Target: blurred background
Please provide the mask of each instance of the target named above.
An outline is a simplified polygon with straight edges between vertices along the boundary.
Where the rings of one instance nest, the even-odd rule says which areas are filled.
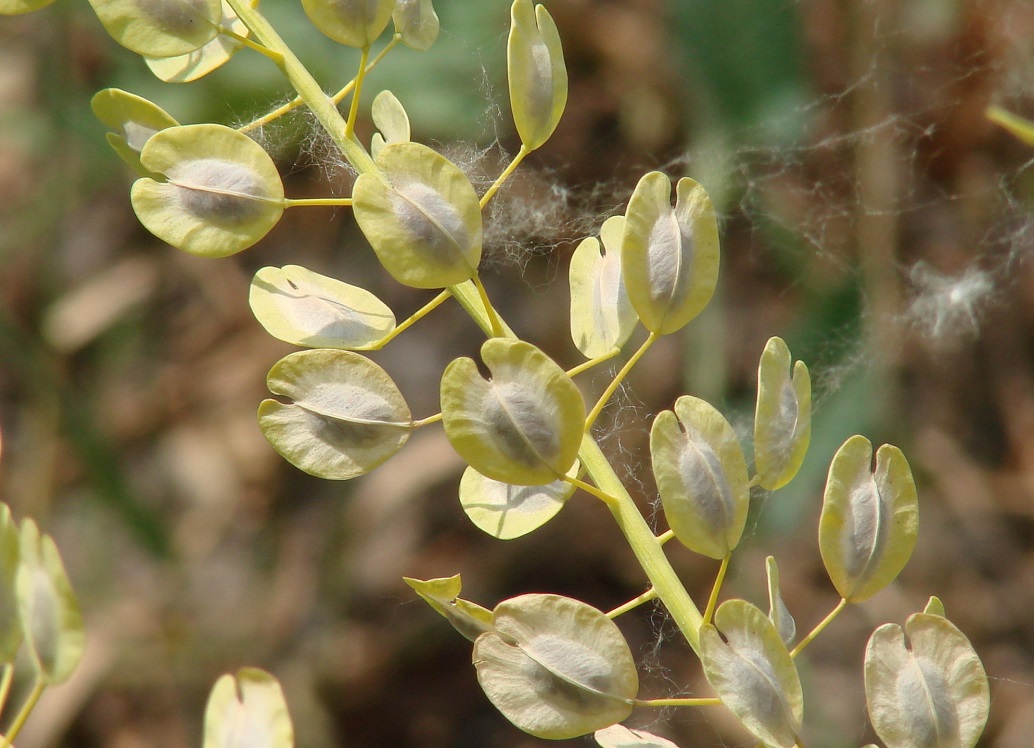
[[[1023,0],[551,0],[572,80],[569,104],[557,132],[492,202],[487,225],[485,281],[511,325],[568,367],[580,362],[567,328],[567,260],[576,243],[621,210],[640,174],[656,168],[703,182],[718,206],[724,236],[721,288],[704,316],[651,350],[602,419],[603,444],[660,528],[646,446],[650,417],[685,392],[708,398],[749,438],[758,358],[769,335],[780,335],[810,367],[816,392],[813,445],[800,477],[775,495],[759,494],[724,592],[765,604],[764,557],[776,555],[789,608],[806,632],[837,603],[817,550],[816,529],[828,459],[855,432],[903,447],[921,488],[921,533],[913,560],[895,585],[843,614],[799,662],[807,700],[807,746],[857,746],[874,739],[865,717],[861,663],[868,634],[881,622],[902,622],[936,593],[980,654],[992,680],[992,714],[982,745],[1019,748],[1034,737],[1034,153],[983,117],[991,103],[1034,116],[1034,6]],[[293,209],[263,243],[229,260],[203,260],[175,251],[141,229],[128,202],[130,175],[108,147],[88,104],[94,91],[114,85],[150,98],[182,122],[245,123],[289,97],[273,65],[245,52],[197,85],[166,85],[106,36],[84,1],[60,0],[40,13],[0,20],[0,499],[57,538],[89,626],[87,658],[70,684],[48,693],[17,745],[179,748],[200,745],[204,701],[217,676],[245,665],[265,667],[282,680],[302,747],[514,748],[544,744],[512,728],[481,695],[470,660],[470,645],[403,585],[400,578],[463,575],[464,596],[487,606],[524,591],[557,591],[607,610],[644,591],[643,577],[602,506],[580,494],[543,530],[505,543],[482,534],[464,517],[455,495],[462,466],[438,429],[423,429],[381,470],[345,484],[315,480],[284,463],[263,440],[254,418],[268,368],[292,348],[267,336],[246,306],[249,279],[260,266],[297,263],[371,289],[404,318],[430,295],[396,285],[378,268],[346,209]],[[411,113],[415,139],[441,147],[484,189],[518,145],[509,117],[504,73],[508,4],[500,0],[437,0],[443,35],[429,53],[397,50],[376,70],[364,93],[391,88]],[[417,418],[437,412],[437,379],[451,357],[474,354],[483,338],[456,306],[447,307],[373,357],[395,377]],[[621,618],[649,697],[708,694],[699,666],[662,612],[648,606]],[[279,159],[291,197],[347,194],[351,177],[304,115],[265,128],[258,138]],[[318,38],[295,4],[266,0],[266,11],[329,90],[352,78],[359,54]],[[631,720],[687,747],[754,744],[726,711],[637,712]],[[705,599],[718,564],[671,547],[672,558],[696,599]],[[605,387],[609,371],[581,376],[587,398]]]

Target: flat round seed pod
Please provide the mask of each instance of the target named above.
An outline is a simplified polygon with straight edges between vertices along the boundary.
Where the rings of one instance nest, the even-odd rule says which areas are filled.
[[[91,6],[108,33],[120,44],[141,55],[153,57],[168,57],[186,54],[199,49],[217,36],[222,15],[219,0],[90,0]]]
[[[189,253],[209,257],[222,257],[234,254],[255,244],[279,221],[284,209],[283,186],[275,165],[266,152],[254,141],[233,129],[219,125],[199,124],[164,129],[150,138],[141,152],[141,164],[149,171],[164,176],[165,182],[143,177],[132,186],[131,198],[135,212],[145,227],[161,239]]]
[[[443,288],[461,283],[473,277],[482,256],[482,219],[477,195],[464,174],[446,158],[424,145],[406,142],[382,146],[378,154],[377,163],[384,175],[365,173],[359,176],[353,188],[353,211],[357,222],[386,270],[400,283],[419,288]]]
[[[490,701],[517,727],[537,737],[556,740],[574,738],[622,721],[631,713],[639,685],[634,660],[626,642],[615,624],[600,611],[584,603],[557,595],[527,594],[501,602],[493,612],[494,631],[480,635],[475,643],[473,657],[479,681]]]
[[[703,187],[691,179],[680,179],[676,188],[676,206],[670,206],[671,186],[667,176],[659,172],[650,172],[639,181],[628,203],[622,249],[624,281],[632,304],[646,328],[658,334],[668,334],[679,330],[700,313],[711,299],[716,288],[719,268],[719,242],[717,221],[713,206]]]
[[[895,579],[907,563],[915,546],[918,532],[918,495],[908,462],[898,448],[885,444],[877,451],[875,471],[872,468],[872,445],[865,437],[853,436],[844,443],[833,458],[825,490],[819,525],[819,549],[828,574],[840,595],[851,602],[858,602],[869,598]]]
[[[225,34],[219,34],[201,47],[185,54],[167,57],[145,57],[145,62],[151,71],[162,81],[176,83],[184,83],[196,80],[219,68],[243,47],[242,43]],[[250,31],[239,19],[226,1],[221,1],[221,25],[241,37],[247,37]]]
[[[296,265],[287,265],[282,268],[266,267],[257,271],[250,286],[249,303],[256,318],[272,336],[292,344],[312,348],[362,349],[371,347],[395,329],[395,318],[392,310],[369,291],[317,273]]]
[[[543,485],[562,478],[574,464],[582,439],[585,415],[584,401],[577,387],[560,367],[534,346],[524,341],[493,337],[482,345],[482,357],[491,374],[491,380],[483,379],[474,361],[468,358],[455,359],[445,370],[441,384],[441,401],[445,433],[456,451],[479,473],[495,480],[515,485]]]
[[[294,748],[293,728],[285,699],[279,683],[272,675],[255,668],[241,668],[235,675],[227,674],[219,678],[211,691],[205,712],[203,748]]]
[[[267,399],[259,406],[259,423],[265,437],[282,456],[298,468],[318,477],[337,480],[349,479],[368,472],[395,454],[406,442],[413,427],[409,409],[394,383],[384,370],[360,354],[341,350],[318,349],[289,354],[272,368],[267,378],[269,390],[289,402]]]

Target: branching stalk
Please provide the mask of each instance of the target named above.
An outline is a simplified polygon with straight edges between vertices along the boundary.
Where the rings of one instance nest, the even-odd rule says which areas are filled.
[[[386,178],[376,166],[369,154],[355,136],[347,132],[347,123],[338,110],[335,103],[323,90],[308,70],[262,14],[245,0],[227,0],[233,11],[261,44],[282,56],[280,67],[305,104],[310,109],[352,166],[360,173],[374,173],[386,182]]]
[[[711,592],[704,614],[704,623],[710,623],[712,619],[717,602],[724,579],[728,570],[732,554],[731,552],[726,554],[722,561]]]
[[[37,677],[32,690],[12,722],[10,727],[0,744],[0,748],[10,748],[23,727],[29,715],[35,707],[39,699],[46,687],[46,683],[42,677]]]

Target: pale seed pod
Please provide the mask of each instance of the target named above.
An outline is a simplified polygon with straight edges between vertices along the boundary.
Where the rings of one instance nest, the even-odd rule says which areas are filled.
[[[509,91],[512,113],[519,137],[527,150],[536,150],[551,136],[565,108],[568,94],[568,80],[559,33],[550,15],[542,5],[533,6],[531,0],[515,0],[511,7],[511,26],[508,39],[507,56]]]

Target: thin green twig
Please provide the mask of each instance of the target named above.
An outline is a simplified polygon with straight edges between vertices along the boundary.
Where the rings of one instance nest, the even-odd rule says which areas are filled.
[[[10,748],[14,740],[20,732],[26,721],[29,715],[35,707],[39,699],[46,687],[46,683],[42,677],[37,677],[32,690],[12,722],[10,727],[0,744],[0,748]]]
[[[653,600],[657,598],[657,594],[655,589],[651,588],[640,595],[617,607],[606,613],[607,617],[612,619],[631,611],[645,603]]]
[[[699,698],[670,698],[641,700],[637,699],[633,701],[635,707],[664,707],[668,706],[683,707],[718,706],[723,704],[722,699],[715,697],[701,697]]]
[[[731,557],[731,551],[723,558],[703,615],[703,621],[705,624],[711,621],[716,607],[721,588],[728,570]]]
[[[659,337],[657,333],[651,332],[639,349],[634,353],[616,375],[611,383],[601,396],[586,418],[585,429],[588,432],[611,397],[631,370]]]
[[[821,621],[817,624],[813,630],[798,643],[790,653],[791,658],[796,658],[804,648],[822,632],[840,613],[848,604],[847,599],[842,598],[830,613]]]

